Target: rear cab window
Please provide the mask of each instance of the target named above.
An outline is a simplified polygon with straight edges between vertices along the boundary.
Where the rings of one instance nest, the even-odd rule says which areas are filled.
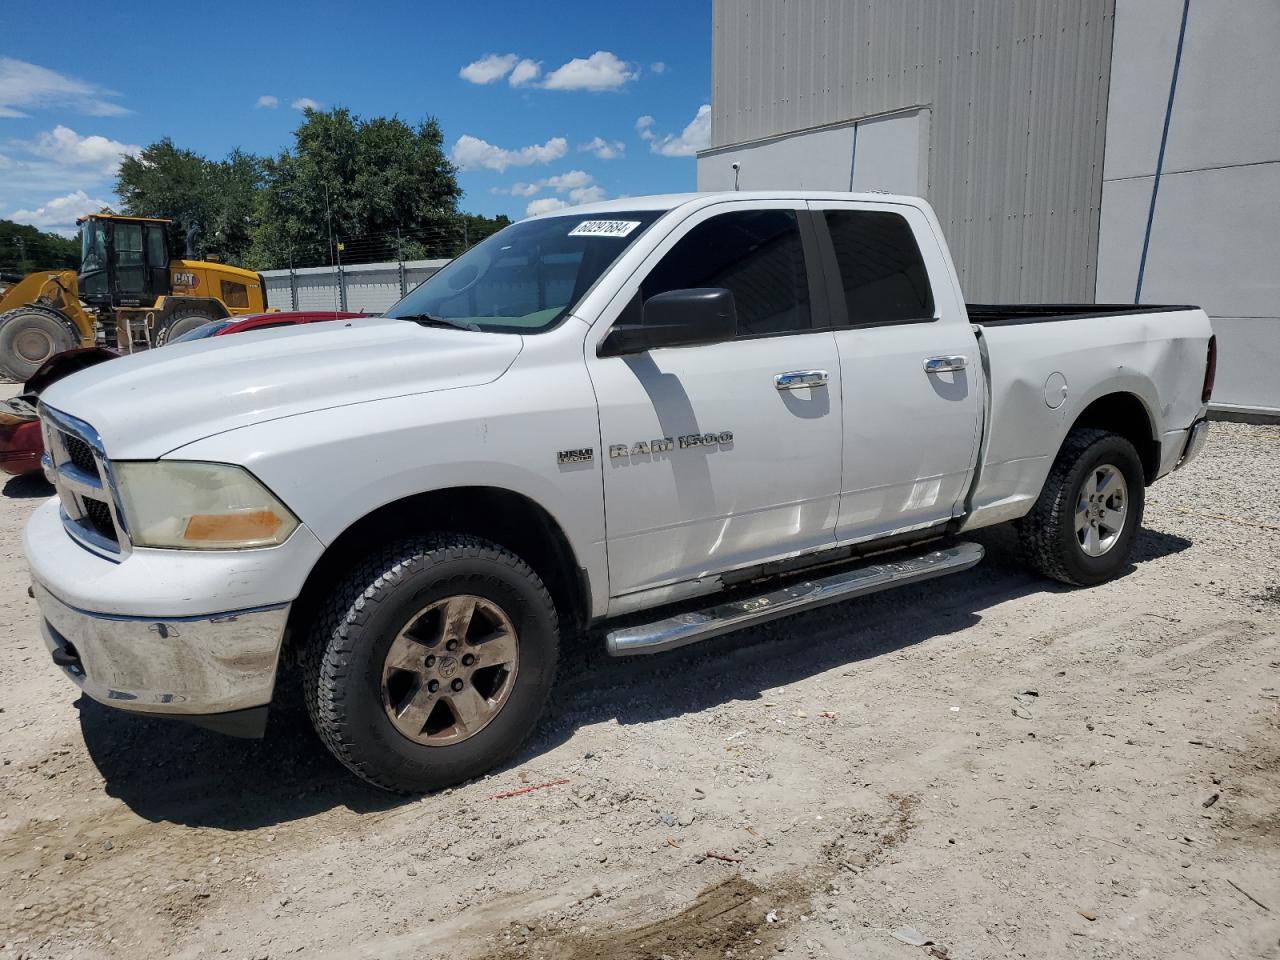
[[[819,212],[829,234],[838,274],[837,286],[843,293],[845,316],[841,316],[838,302],[834,305],[837,325],[856,327],[928,322],[937,318],[928,270],[910,225],[899,213],[877,210],[827,209]]]

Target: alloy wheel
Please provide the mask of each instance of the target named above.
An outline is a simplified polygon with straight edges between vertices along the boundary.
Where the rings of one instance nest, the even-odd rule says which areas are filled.
[[[1075,533],[1078,544],[1088,557],[1101,557],[1113,548],[1123,531],[1127,515],[1128,497],[1127,484],[1121,471],[1112,464],[1102,464],[1090,470],[1080,490],[1075,511]]]
[[[475,735],[497,716],[510,696],[518,669],[519,647],[516,630],[507,614],[495,602],[472,595],[456,595],[434,602],[411,617],[392,642],[384,662],[381,684],[384,709],[397,730],[409,739],[428,746],[447,746]]]

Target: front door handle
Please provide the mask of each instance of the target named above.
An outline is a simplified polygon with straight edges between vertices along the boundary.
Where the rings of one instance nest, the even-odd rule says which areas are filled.
[[[779,374],[774,377],[775,385],[779,391],[799,389],[826,385],[828,381],[828,372],[824,370],[806,370],[804,371],[793,371]]]
[[[924,362],[925,373],[932,374],[963,371],[966,367],[968,359],[964,356],[943,356],[927,358]]]

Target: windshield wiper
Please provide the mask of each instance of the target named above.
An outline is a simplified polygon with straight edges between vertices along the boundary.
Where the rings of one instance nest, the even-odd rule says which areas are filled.
[[[475,332],[480,332],[480,327],[475,324],[468,324],[437,316],[423,313],[417,314],[399,315],[397,319],[415,322],[422,326],[450,328]]]

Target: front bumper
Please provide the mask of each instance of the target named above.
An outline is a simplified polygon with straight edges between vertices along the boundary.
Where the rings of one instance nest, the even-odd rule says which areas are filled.
[[[31,589],[42,614],[42,634],[56,664],[87,696],[105,705],[138,713],[174,715],[244,735],[261,735],[255,719],[265,720],[265,707],[271,700],[279,655],[290,604],[197,617],[138,617],[92,613],[67,605],[37,581]],[[227,722],[220,725],[215,718],[224,715]]]

